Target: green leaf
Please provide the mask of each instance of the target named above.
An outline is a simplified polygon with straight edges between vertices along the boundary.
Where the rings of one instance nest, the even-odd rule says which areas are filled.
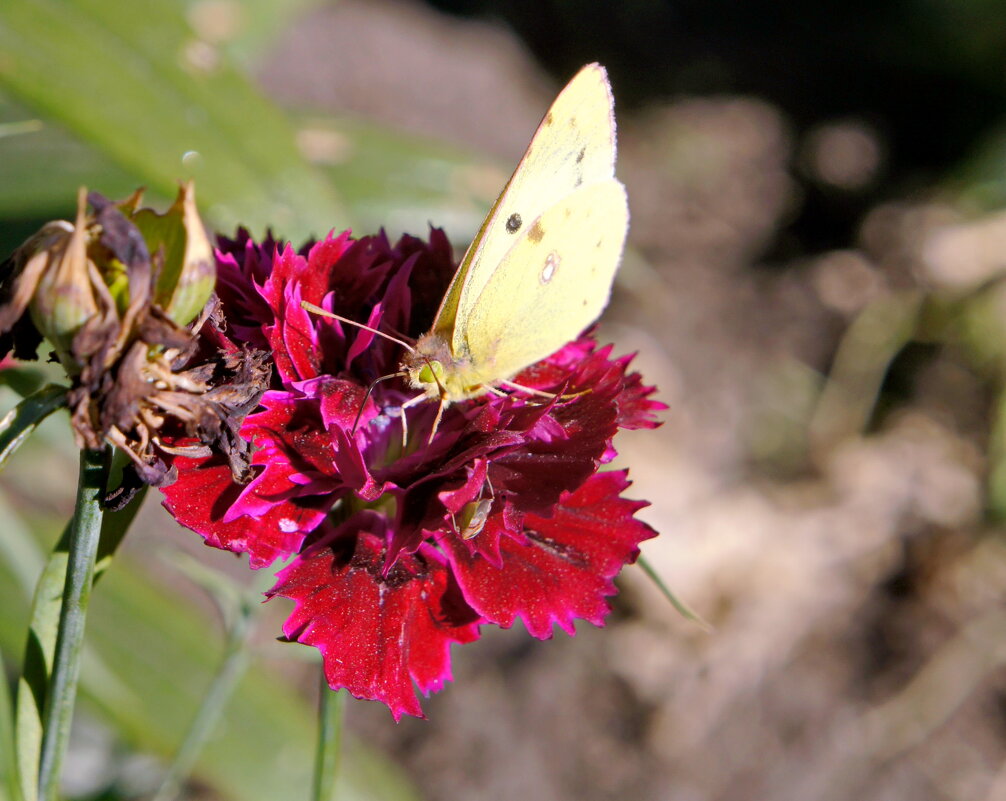
[[[43,118],[51,118],[107,155],[112,161],[163,195],[171,196],[178,179],[195,178],[204,210],[214,225],[228,229],[241,222],[259,234],[268,224],[296,239],[348,223],[335,193],[303,159],[295,146],[292,128],[282,113],[261,96],[229,61],[226,52],[197,39],[183,16],[183,4],[170,0],[150,0],[140,3],[117,0],[5,0],[0,6],[0,82]]]
[[[311,794],[312,801],[336,801],[339,797],[337,790],[342,769],[343,738],[345,726],[345,709],[349,692],[345,690],[332,691],[325,678],[323,667],[319,667],[319,709],[314,773]]]
[[[66,575],[70,528],[68,524],[48,560],[36,585],[18,689],[16,720],[17,755],[20,775],[23,779],[22,792],[26,801],[31,801],[38,796],[34,780],[38,773],[42,733],[42,710],[56,642],[62,597]],[[100,579],[141,506],[144,493],[140,493],[122,510],[104,514],[95,570],[95,581]],[[91,665],[92,670],[101,669],[100,659],[85,646],[84,663]]]
[[[483,158],[444,143],[398,132],[377,124],[353,118],[303,114],[297,118],[298,136],[306,153],[340,189],[365,233],[383,228],[395,234],[406,232],[422,237],[430,224],[444,228],[454,243],[465,245],[470,241],[508,177],[508,173]]]
[[[814,452],[825,453],[845,438],[857,436],[866,430],[881,392],[884,378],[894,358],[916,333],[923,307],[924,296],[920,291],[911,289],[880,296],[863,308],[844,334],[811,420],[809,427],[811,447]]]
[[[66,571],[69,524],[39,578],[32,603],[28,636],[25,646],[18,686],[15,725],[18,769],[22,780],[21,790],[25,801],[35,801],[37,797],[37,778],[43,730],[42,711],[49,670],[56,641],[60,602]]]
[[[47,385],[26,398],[0,420],[0,470],[4,467],[8,460],[37,428],[41,422],[53,412],[65,406],[67,388],[59,385]]]
[[[133,749],[168,759],[175,753],[219,667],[226,646],[216,621],[178,574],[149,548],[116,556],[115,569],[104,575],[92,598],[80,691],[80,705],[108,723]],[[275,664],[311,653],[311,649],[256,637],[255,660],[243,676],[197,764],[195,776],[226,798],[254,801],[308,798],[316,721],[313,707],[288,679],[262,666],[263,661]],[[393,801],[419,798],[397,767],[349,737],[339,784],[340,801]],[[25,598],[6,565],[0,562],[0,647],[14,654],[24,641]],[[104,529],[97,569],[107,565]],[[66,562],[46,569],[62,581]],[[207,551],[209,561],[222,564],[223,555]],[[105,515],[107,527],[115,522],[118,513]],[[274,604],[266,605],[265,611],[275,614]]]
[[[61,370],[52,370],[50,365],[36,365],[30,366],[24,363],[14,363],[0,370],[0,386],[8,387],[21,398],[25,398],[41,389],[47,383],[52,383],[66,376]]]
[[[708,633],[714,632],[714,628],[673,593],[656,570],[645,557],[640,556],[637,561],[640,567],[679,614],[686,619],[698,625]]]
[[[0,539],[0,562],[6,565],[13,580],[22,591],[25,598],[31,597],[34,585],[44,566],[45,559],[25,521],[20,516],[16,503],[12,504],[8,499],[9,494],[4,486],[0,491],[0,520],[3,520],[3,535]]]
[[[153,801],[172,801],[179,796],[183,781],[189,778],[193,768],[208,740],[219,727],[221,716],[249,663],[249,640],[261,611],[260,592],[268,586],[264,584],[259,590],[246,588],[242,591],[231,577],[179,552],[175,562],[181,571],[213,597],[226,624],[226,637],[223,658],[206,691],[191,723],[163,778]]]
[[[34,222],[30,228],[36,229],[49,219],[63,218],[74,219],[77,190],[82,185],[92,187],[111,198],[125,197],[135,190],[140,179],[116,164],[108,157],[51,122],[35,119],[36,130],[0,139],[0,217]],[[31,120],[35,112],[0,91],[0,124],[14,126]],[[31,229],[22,232],[6,231],[2,234],[0,258],[7,254],[31,233]],[[146,199],[166,201],[175,194],[174,187],[169,195]]]
[[[0,801],[21,801],[20,782],[18,774],[14,736],[13,712],[8,684],[5,679],[0,686]],[[0,677],[6,677],[2,656],[0,653]]]
[[[35,119],[28,119],[15,122],[0,123],[0,138],[3,138],[41,131],[44,127],[43,123],[39,120]]]

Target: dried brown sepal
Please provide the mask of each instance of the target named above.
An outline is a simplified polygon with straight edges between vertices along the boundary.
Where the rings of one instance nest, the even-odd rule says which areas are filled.
[[[146,317],[150,332],[162,347],[156,352],[150,352],[149,341],[136,341],[112,370],[84,370],[80,384],[71,390],[70,403],[74,430],[85,446],[105,439],[129,454],[140,482],[162,488],[175,480],[171,455],[206,456],[211,450],[226,454],[235,480],[248,481],[251,447],[239,434],[242,421],[268,387],[271,371],[268,355],[263,351],[225,349],[207,352],[207,328],[213,325],[207,314],[201,322],[202,334],[200,340],[163,318],[155,320],[153,315]]]
[[[257,403],[271,376],[267,353],[237,349],[217,330],[211,318],[216,304],[207,302],[213,286],[213,253],[195,209],[192,185],[182,187],[175,205],[163,216],[140,207],[140,192],[118,205],[96,193],[80,192],[75,224],[59,221],[48,224],[15,253],[0,278],[0,329],[21,358],[34,356],[42,335],[52,343],[73,384],[68,395],[73,430],[78,447],[96,449],[109,442],[129,455],[136,478],[147,485],[164,486],[174,481],[173,454],[203,455],[213,449],[226,454],[236,480],[248,479],[251,446],[238,435],[243,418]],[[128,475],[118,493],[118,502],[131,495],[136,482]],[[191,320],[202,308],[202,316],[188,328],[179,323],[179,313]],[[179,311],[179,298],[187,310]]]

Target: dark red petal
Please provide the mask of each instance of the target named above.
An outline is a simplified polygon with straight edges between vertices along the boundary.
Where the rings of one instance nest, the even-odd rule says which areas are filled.
[[[268,304],[261,295],[255,282],[257,278],[264,280],[271,268],[271,249],[268,255],[259,247],[248,241],[245,245],[230,252],[216,251],[217,271],[216,292],[227,320],[228,331],[235,340],[262,349],[268,347],[262,326],[272,321],[272,313]]]
[[[653,386],[647,386],[642,383],[642,376],[637,372],[624,374],[621,390],[616,397],[618,412],[618,424],[620,428],[631,429],[654,428],[661,424],[653,417],[657,412],[669,408],[666,404],[649,398],[657,389]],[[626,356],[617,360],[616,364],[624,371],[632,360],[633,356]]]
[[[600,626],[611,608],[606,598],[617,593],[612,579],[638,556],[638,543],[656,535],[650,527],[632,517],[645,503],[619,497],[629,483],[623,470],[596,474],[557,505],[551,519],[528,514],[524,521],[524,537],[514,538],[503,533],[499,515],[494,515],[476,539],[482,537],[491,526],[497,527],[503,564],[499,569],[478,553],[473,553],[459,537],[441,538],[467,602],[487,621],[509,628],[519,616],[533,637],[551,638],[553,623],[572,635],[575,631],[573,621],[580,618]]]
[[[485,486],[488,462],[483,459],[474,459],[471,464],[471,471],[467,478],[458,486],[442,490],[438,494],[438,498],[448,513],[457,515],[464,506],[483,493]]]
[[[322,497],[298,499],[274,505],[258,518],[244,516],[227,522],[224,518],[243,488],[233,482],[230,470],[224,456],[214,456],[202,459],[176,457],[174,464],[178,471],[178,481],[162,490],[165,497],[164,505],[178,522],[204,536],[207,545],[239,553],[248,552],[252,568],[261,568],[280,558],[285,558],[300,548],[306,532],[318,525],[331,503],[330,499]]]
[[[241,431],[243,437],[253,441],[258,449],[253,463],[265,466],[265,471],[285,476],[289,482],[305,488],[304,494],[342,492],[353,490],[369,501],[376,499],[383,491],[370,474],[356,441],[348,433],[365,395],[365,389],[351,382],[325,376],[315,380],[300,383],[296,392],[267,392],[260,401],[265,410],[247,417]]]
[[[616,411],[611,399],[598,392],[591,392],[570,402],[556,405],[537,427],[543,429],[546,423],[557,424],[562,435],[528,440],[524,446],[491,460],[490,476],[495,492],[507,494],[519,511],[546,514],[562,493],[575,490],[597,470],[611,437],[616,433]]]
[[[412,683],[425,695],[441,689],[450,678],[450,644],[470,642],[479,638],[478,617],[463,603],[441,554],[427,545],[414,554],[400,558],[386,575],[381,571],[384,563],[384,536],[371,532],[381,530],[384,520],[374,513],[365,513],[346,524],[327,546],[299,559],[280,573],[277,584],[269,593],[294,600],[297,606],[283,627],[287,638],[317,647],[323,656],[326,678],[333,689],[345,687],[356,697],[381,701],[388,706],[396,720],[404,714],[423,717]]]

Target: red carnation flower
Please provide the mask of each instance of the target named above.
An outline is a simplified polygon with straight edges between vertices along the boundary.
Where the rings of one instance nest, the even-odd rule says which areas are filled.
[[[401,407],[416,395],[400,378],[372,383],[399,370],[401,347],[370,332],[304,310],[302,300],[395,336],[415,338],[429,329],[455,267],[444,233],[433,229],[429,243],[406,236],[393,247],[383,235],[353,240],[347,234],[332,236],[300,253],[269,240],[258,246],[243,233],[218,250],[219,291],[227,332],[239,345],[269,349],[274,357],[275,375],[256,412],[245,418],[240,435],[255,445],[251,482],[237,485],[224,457],[177,458],[178,482],[163,490],[170,513],[216,547],[247,554],[256,569],[292,556],[269,595],[293,599],[296,607],[284,627],[286,638],[318,647],[330,686],[385,703],[397,720],[403,714],[423,716],[413,686],[428,695],[450,679],[450,645],[476,640],[483,623],[508,627],[519,617],[534,637],[549,638],[555,624],[572,635],[576,618],[603,625],[619,570],[638,556],[638,544],[656,533],[632,515],[646,504],[621,497],[629,484],[624,471],[597,472],[613,456],[612,439],[619,428],[655,427],[654,412],[663,407],[623,359],[585,336],[515,377],[516,383],[551,394],[545,397],[517,391],[485,395],[448,406],[434,431],[437,403],[420,403],[407,409],[408,440],[403,451]]]

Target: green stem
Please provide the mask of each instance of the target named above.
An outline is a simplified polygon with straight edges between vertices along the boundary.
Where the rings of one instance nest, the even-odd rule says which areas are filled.
[[[333,801],[341,765],[343,725],[347,692],[343,691],[332,691],[328,685],[322,667],[320,671],[319,694],[319,711],[318,734],[312,790],[311,801]]]
[[[107,449],[81,451],[77,498],[71,528],[67,568],[54,657],[43,717],[44,734],[42,739],[39,769],[39,798],[43,801],[54,801],[58,798],[61,768],[68,741],[79,676],[85,620],[94,573],[103,513],[100,503],[106,485],[110,455]]]
[[[161,785],[152,801],[171,801],[178,797],[183,781],[190,775],[199,755],[220,719],[221,715],[248,663],[247,638],[254,615],[249,605],[242,603],[229,629],[224,658],[206,693],[202,704],[162,781]]]
[[[695,623],[708,632],[713,632],[713,627],[683,602],[673,593],[650,563],[644,556],[640,555],[638,559],[638,564],[666,598],[681,615],[688,620]]]

